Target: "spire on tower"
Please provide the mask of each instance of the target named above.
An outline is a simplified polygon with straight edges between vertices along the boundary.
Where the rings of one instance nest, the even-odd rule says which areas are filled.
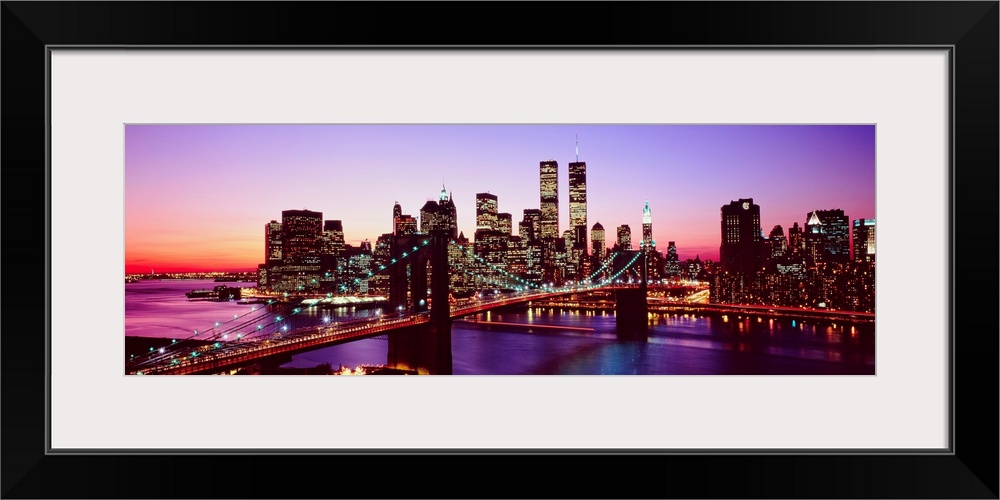
[[[576,141],[576,147],[575,151],[576,153],[576,162],[579,162],[579,151],[578,138],[578,134],[575,135]]]

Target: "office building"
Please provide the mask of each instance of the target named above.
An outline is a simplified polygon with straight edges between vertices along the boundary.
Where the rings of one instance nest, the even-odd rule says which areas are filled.
[[[682,273],[682,269],[678,254],[676,245],[674,241],[669,241],[664,265],[664,273],[666,278],[671,279],[679,279]]]
[[[606,236],[604,227],[598,222],[594,224],[594,225],[591,231],[592,249],[592,256],[599,261],[604,259],[606,256],[606,241],[605,243]]]
[[[282,256],[281,223],[272,220],[265,225],[265,263],[272,263],[281,264]]]
[[[781,257],[785,255],[787,250],[787,241],[783,229],[781,225],[775,225],[772,229],[768,237],[768,242],[770,253],[769,257],[773,259]]]
[[[753,198],[737,200],[721,207],[721,236],[720,259],[723,271],[743,275],[753,275],[762,268],[761,251],[762,234],[760,224],[760,207],[753,203]]]
[[[641,245],[645,251],[650,251],[654,248],[652,233],[652,219],[648,201],[647,199],[643,210],[642,229],[642,236]]]
[[[494,230],[498,230],[498,203],[497,196],[489,193],[476,193],[476,211],[477,231],[483,229]]]
[[[876,223],[875,219],[856,219],[853,223],[853,232],[854,262],[867,263],[875,261],[875,227]]]
[[[417,231],[417,220],[409,214],[403,214],[400,204],[397,201],[394,206],[393,211],[393,234],[399,236],[415,234]]]
[[[807,254],[817,262],[834,263],[847,263],[850,259],[849,219],[842,209],[832,209],[830,210],[815,210],[807,214],[804,238]]]
[[[628,251],[632,250],[632,243],[630,226],[626,225],[620,225],[617,229],[617,245],[621,251]]]
[[[577,248],[587,249],[587,196],[586,173],[586,162],[569,162],[569,220],[570,228],[574,234],[574,243]]]
[[[541,238],[549,238],[556,239],[560,237],[558,219],[558,163],[553,160],[549,160],[540,162],[540,186]]]
[[[497,216],[497,229],[503,234],[508,236],[512,236],[512,214],[508,213],[498,213]]]
[[[424,233],[429,233],[434,230],[444,230],[448,232],[449,238],[453,239],[457,237],[457,210],[453,200],[453,196],[447,192],[443,184],[437,202],[429,201],[421,208],[420,215],[420,231]]]
[[[541,238],[540,229],[541,211],[538,209],[524,209],[522,221],[519,224],[519,236],[523,239],[529,242],[535,242]]]

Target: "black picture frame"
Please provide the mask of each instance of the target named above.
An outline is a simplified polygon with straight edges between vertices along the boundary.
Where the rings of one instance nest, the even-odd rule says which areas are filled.
[[[2,378],[2,494],[4,498],[253,498],[370,497],[791,498],[998,498],[998,340],[996,324],[998,242],[991,226],[998,220],[998,65],[998,2],[558,2],[545,9],[540,3],[122,2],[3,2],[2,11],[2,161],[5,184],[5,234],[13,236],[2,249],[11,293],[3,293]],[[809,47],[950,46],[953,72],[952,282],[953,286],[952,454],[646,454],[444,453],[332,455],[310,454],[139,454],[55,455],[47,453],[46,351],[47,281],[38,279],[46,265],[48,229],[37,222],[47,210],[47,47],[52,46],[340,46],[344,45],[441,46],[773,46]],[[364,468],[387,476],[384,482],[359,481]],[[311,470],[330,469],[330,475],[311,478]],[[577,472],[569,477],[559,472],[565,467]]]

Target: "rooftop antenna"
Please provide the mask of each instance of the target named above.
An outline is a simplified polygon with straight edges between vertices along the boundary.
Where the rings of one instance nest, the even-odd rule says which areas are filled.
[[[575,134],[576,140],[576,161],[578,164],[579,160],[579,155],[578,138],[578,134]]]

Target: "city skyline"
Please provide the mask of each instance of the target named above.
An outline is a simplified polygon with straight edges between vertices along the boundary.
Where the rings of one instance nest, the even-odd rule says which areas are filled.
[[[497,196],[497,212],[513,214],[515,228],[525,209],[539,210],[539,170],[541,162],[556,161],[559,232],[570,227],[569,163],[586,163],[586,229],[599,222],[606,228],[630,225],[634,241],[641,236],[644,202],[649,201],[653,235],[660,253],[667,251],[667,241],[675,241],[680,258],[719,259],[719,207],[737,199],[751,198],[761,207],[760,222],[765,235],[774,226],[805,225],[809,211],[840,209],[851,219],[875,219],[875,127],[871,125],[171,125],[127,125],[125,148],[125,273],[188,271],[251,271],[264,256],[264,224],[279,217],[282,211],[304,209],[322,213],[324,219],[342,221],[345,243],[355,245],[393,230],[393,205],[399,201],[403,213],[417,215],[427,201],[437,200],[443,185],[457,206],[458,230],[472,240],[476,227],[476,199],[479,192]]]

